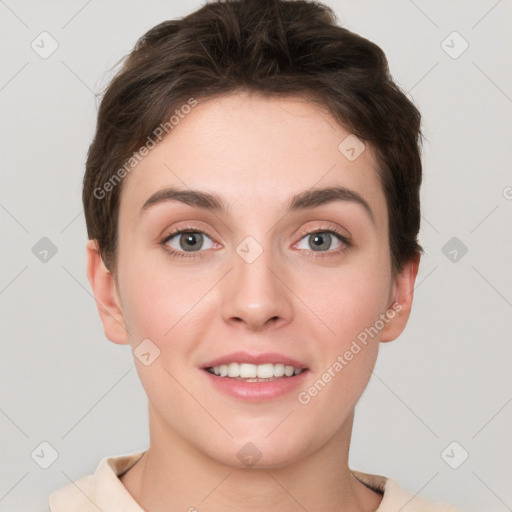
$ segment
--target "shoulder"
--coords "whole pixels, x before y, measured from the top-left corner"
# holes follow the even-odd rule
[[[101,460],[94,473],[80,478],[54,491],[49,498],[50,512],[97,512],[101,510],[105,512],[142,512],[142,510],[123,485],[119,477],[138,461],[144,452],[138,452],[130,454],[112,457],[106,457]]]
[[[383,497],[380,505],[376,512],[460,512],[458,509],[447,503],[435,502],[430,501],[417,494],[413,494],[404,489],[395,480],[379,475],[374,475],[352,470],[351,473],[360,481],[372,489],[383,494]]]
[[[49,506],[51,512],[59,512],[63,511],[72,512],[88,512],[94,510],[97,512],[97,508],[94,503],[93,488],[92,483],[93,475],[89,475],[80,478],[74,482],[58,489],[51,494],[49,498]]]

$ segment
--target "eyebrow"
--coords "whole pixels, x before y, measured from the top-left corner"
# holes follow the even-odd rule
[[[355,203],[363,207],[373,223],[375,222],[375,217],[367,201],[360,196],[357,192],[340,186],[333,186],[324,188],[310,189],[295,195],[287,202],[285,209],[285,214],[297,211],[316,207],[338,201],[345,201]],[[189,189],[182,189],[174,187],[170,187],[158,191],[149,197],[142,207],[139,215],[141,215],[154,206],[161,203],[172,201],[177,201],[190,206],[214,212],[224,212],[228,211],[228,207],[221,197],[216,194],[204,191]]]

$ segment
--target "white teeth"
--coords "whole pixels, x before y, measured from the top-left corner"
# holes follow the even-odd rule
[[[215,366],[211,369],[216,376],[249,379],[262,379],[279,378],[284,376],[289,377],[302,373],[303,369],[279,363],[277,364],[268,363],[256,365],[245,363],[238,363],[234,362],[227,365],[221,365]]]
[[[238,363],[230,363],[228,366],[228,377],[236,377],[240,376],[239,365]]]
[[[258,365],[256,368],[257,377],[262,379],[266,378],[270,378],[274,377],[274,365],[270,363],[266,364]]]
[[[282,377],[285,373],[285,365],[283,364],[275,364],[274,367],[274,376],[278,377]]]
[[[243,363],[239,365],[239,376],[243,378],[255,378],[257,377],[257,373],[258,367],[255,366],[255,365]]]
[[[291,366],[285,366],[285,375],[288,377],[292,376],[294,373],[294,368]]]

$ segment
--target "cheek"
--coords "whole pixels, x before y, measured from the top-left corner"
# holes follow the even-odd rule
[[[314,418],[323,418],[322,429],[330,436],[339,426],[340,418],[348,418],[368,383],[378,354],[381,326],[379,322],[380,315],[386,312],[390,286],[389,276],[381,266],[375,265],[349,269],[331,275],[325,286],[318,286],[320,281],[316,280],[317,288],[308,285],[311,308],[321,320],[311,332],[317,348],[316,370],[304,389],[300,390],[297,400],[306,418],[312,418],[311,429],[316,428]]]
[[[322,276],[302,278],[301,293],[308,298],[307,303],[315,315],[308,314],[309,324],[314,327],[309,331],[315,342],[316,350],[316,369],[308,388],[304,389],[299,401],[311,413],[315,411],[326,418],[329,428],[336,429],[336,418],[345,417],[358,400],[369,380],[377,357],[382,326],[381,315],[387,310],[391,281],[391,275],[385,263],[372,258],[329,272]]]
[[[125,272],[121,277],[123,284],[123,313],[129,329],[131,339],[136,343],[139,339],[150,338],[159,346],[171,338],[172,334],[180,329],[184,320],[190,322],[190,318],[194,318],[194,309],[208,290],[212,285],[214,276],[200,275],[196,272],[185,271],[178,266],[165,265],[165,258],[160,257],[150,260],[134,255],[129,262],[129,267],[125,266]]]
[[[320,273],[302,276],[297,285],[298,292],[312,312],[308,317],[312,319],[318,318],[318,327],[317,332],[322,334],[318,339],[323,341],[326,346],[341,349],[348,343],[366,329],[374,326],[380,315],[386,311],[391,289],[391,276],[386,266],[376,260],[366,262],[363,261],[359,264],[341,266],[337,269],[329,269]]]

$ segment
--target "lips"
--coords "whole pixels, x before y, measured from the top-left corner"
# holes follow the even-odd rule
[[[243,401],[260,402],[276,399],[288,395],[303,384],[309,373],[309,369],[305,363],[296,359],[277,353],[268,352],[256,354],[241,351],[228,354],[209,361],[201,367],[204,374],[213,387],[222,393]]]

